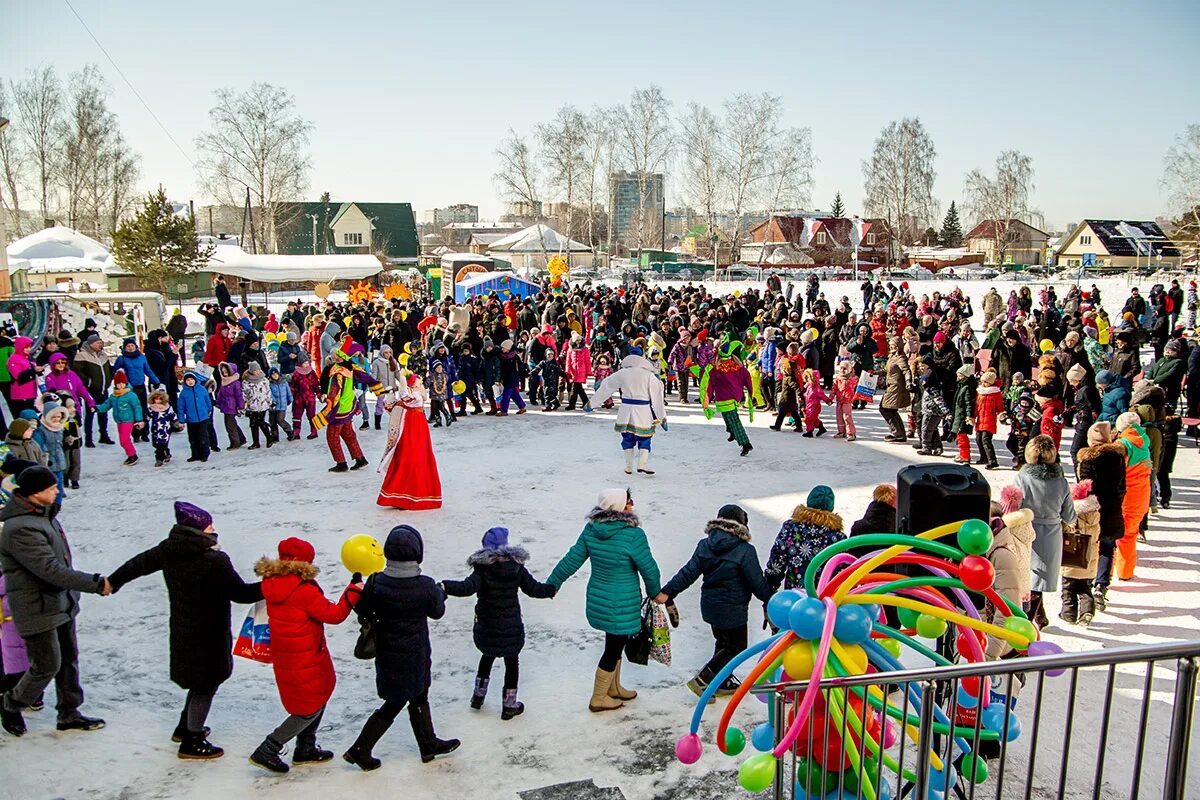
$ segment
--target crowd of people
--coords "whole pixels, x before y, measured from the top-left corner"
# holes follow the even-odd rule
[[[219,758],[206,723],[218,687],[231,676],[231,604],[266,601],[276,682],[288,717],[263,739],[250,761],[274,773],[288,772],[282,749],[295,739],[292,764],[331,760],[315,739],[337,677],[322,630],[356,613],[370,633],[380,701],[343,757],[366,771],[381,766],[372,749],[406,706],[423,761],[454,751],[461,743],[436,737],[429,702],[432,621],[443,616],[447,597],[475,596],[474,642],[481,653],[469,704],[483,707],[496,658],[504,662],[502,718],[518,717],[519,655],[526,639],[518,594],[548,599],[589,560],[586,621],[605,636],[587,707],[597,713],[619,708],[638,696],[620,681],[623,652],[641,628],[644,597],[669,605],[701,577],[700,615],[713,631],[714,653],[688,684],[698,695],[747,643],[750,603],[799,584],[812,556],[848,535],[896,530],[896,488],[880,483],[861,518],[846,531],[831,486],[816,485],[780,528],[763,567],[752,544],[746,510],[727,503],[706,526],[691,558],[665,583],[627,488],[602,491],[578,539],[543,582],[527,569],[528,555],[501,526],[488,529],[464,579],[435,581],[421,572],[425,544],[413,524],[396,525],[382,544],[387,566],[364,581],[357,573],[335,602],[319,589],[312,544],[290,537],[253,567],[260,582],[246,583],[218,545],[211,514],[181,501],[167,539],[107,574],[77,571],[57,518],[66,488],[78,489],[82,449],[109,444],[110,413],[129,466],[138,463],[138,443],[150,444],[158,467],[171,462],[170,437],[186,429],[192,463],[221,451],[214,418],[221,413],[228,451],[246,446],[245,419],[253,449],[299,439],[306,419],[311,440],[324,428],[335,473],[367,466],[356,432],[393,418],[384,496],[440,504],[440,487],[392,475],[404,463],[437,477],[427,430],[475,417],[526,413],[526,398],[546,412],[621,404],[616,423],[629,472],[647,473],[651,436],[667,427],[667,404],[689,405],[693,386],[707,416],[719,413],[743,457],[754,450],[738,410],[774,412],[776,433],[786,425],[810,438],[826,434],[821,407],[836,404],[836,437],[857,440],[856,414],[878,399],[889,443],[916,441],[920,456],[938,456],[950,444],[957,463],[999,468],[993,439],[1003,434],[1017,475],[991,508],[996,589],[1042,627],[1050,624],[1043,597],[1061,591],[1063,621],[1086,626],[1107,607],[1111,579],[1131,580],[1152,513],[1171,504],[1171,472],[1184,421],[1200,410],[1200,349],[1187,342],[1197,314],[1195,288],[1155,286],[1143,300],[1136,288],[1111,320],[1096,289],[1045,290],[988,291],[977,310],[961,290],[916,298],[907,285],[867,280],[858,312],[845,296],[831,304],[816,282],[715,295],[706,286],[549,288],[531,298],[477,296],[464,304],[420,298],[376,304],[290,303],[279,318],[237,307],[218,281],[217,303],[202,308],[207,330],[188,356],[183,338],[163,329],[123,341],[114,361],[94,327],[45,340],[37,352],[28,337],[0,338],[0,388],[9,405],[0,555],[5,683],[0,719],[8,734],[25,734],[24,711],[41,706],[44,689],[56,683],[59,730],[96,730],[104,721],[83,715],[75,629],[80,593],[112,594],[139,577],[162,571],[170,600],[170,678],[188,693],[174,735],[181,758]],[[1006,656],[1006,643],[990,640],[989,657]],[[1065,458],[1060,445],[1066,427],[1073,433]],[[730,695],[738,686],[732,677],[716,693]]]

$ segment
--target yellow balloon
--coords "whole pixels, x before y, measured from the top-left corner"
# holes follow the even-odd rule
[[[808,680],[811,676],[814,664],[811,645],[806,641],[791,645],[783,652],[782,663],[784,670],[791,679],[797,681]]]
[[[1054,347],[1053,342],[1048,338],[1046,339],[1042,339],[1039,344],[1039,348],[1042,353],[1046,353],[1052,351]]]
[[[407,353],[411,353],[413,352],[412,347],[412,341],[408,342],[404,345],[404,351]]]
[[[465,392],[467,387],[464,381],[458,380],[453,383],[451,387],[453,392],[456,394],[461,394]]]
[[[839,660],[850,675],[861,675],[866,673],[868,662],[867,655],[862,645],[839,645],[836,650]]]
[[[401,313],[401,321],[406,321],[408,316],[407,312],[402,310]]]
[[[346,540],[341,549],[341,558],[344,565],[351,573],[357,572],[365,576],[381,571],[385,565],[385,558],[382,546],[378,540],[368,534],[356,534]]]
[[[410,357],[408,353],[403,353],[399,356],[398,360],[401,366],[406,366],[409,362]]]

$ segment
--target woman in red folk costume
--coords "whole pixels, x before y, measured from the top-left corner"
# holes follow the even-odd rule
[[[389,412],[388,444],[378,470],[386,474],[376,504],[408,510],[427,510],[440,508],[442,504],[441,484],[427,421],[424,415],[424,389],[417,375],[409,374],[400,394],[393,399],[385,400],[385,407]]]
[[[364,347],[347,336],[337,351],[330,355],[336,361],[329,369],[329,383],[326,406],[313,418],[312,423],[317,430],[327,426],[326,435],[327,444],[335,463],[329,472],[342,472],[359,469],[368,464],[359,444],[352,420],[356,414],[366,412],[359,405],[355,384],[366,386],[377,396],[383,395],[384,387],[365,372],[355,366],[352,360],[355,356],[364,353]],[[343,441],[355,460],[354,464],[348,467],[342,448]]]

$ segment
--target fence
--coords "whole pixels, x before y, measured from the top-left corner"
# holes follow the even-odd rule
[[[1188,785],[1188,762],[1197,758],[1191,747],[1200,647],[1200,640],[1153,646],[1137,646],[823,679],[820,700],[808,712],[807,727],[777,767],[773,798],[799,800],[895,800],[908,797],[920,800],[1036,798],[1102,799],[1158,797],[1168,800],[1200,797],[1200,780]],[[794,718],[806,681],[758,686],[756,693],[772,693],[776,720]],[[995,724],[1001,713],[989,709],[996,702],[1003,706],[1001,725],[984,726],[985,715]],[[985,732],[991,726],[1005,732],[997,741]],[[1173,679],[1161,680],[1173,665]],[[905,721],[893,728],[887,718]],[[976,757],[963,757],[968,745]]]

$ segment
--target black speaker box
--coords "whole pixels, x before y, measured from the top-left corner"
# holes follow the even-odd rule
[[[952,464],[919,464],[903,468],[897,475],[897,532],[914,535],[947,523],[974,518],[988,521],[990,517],[990,486],[982,474],[971,466]]]

